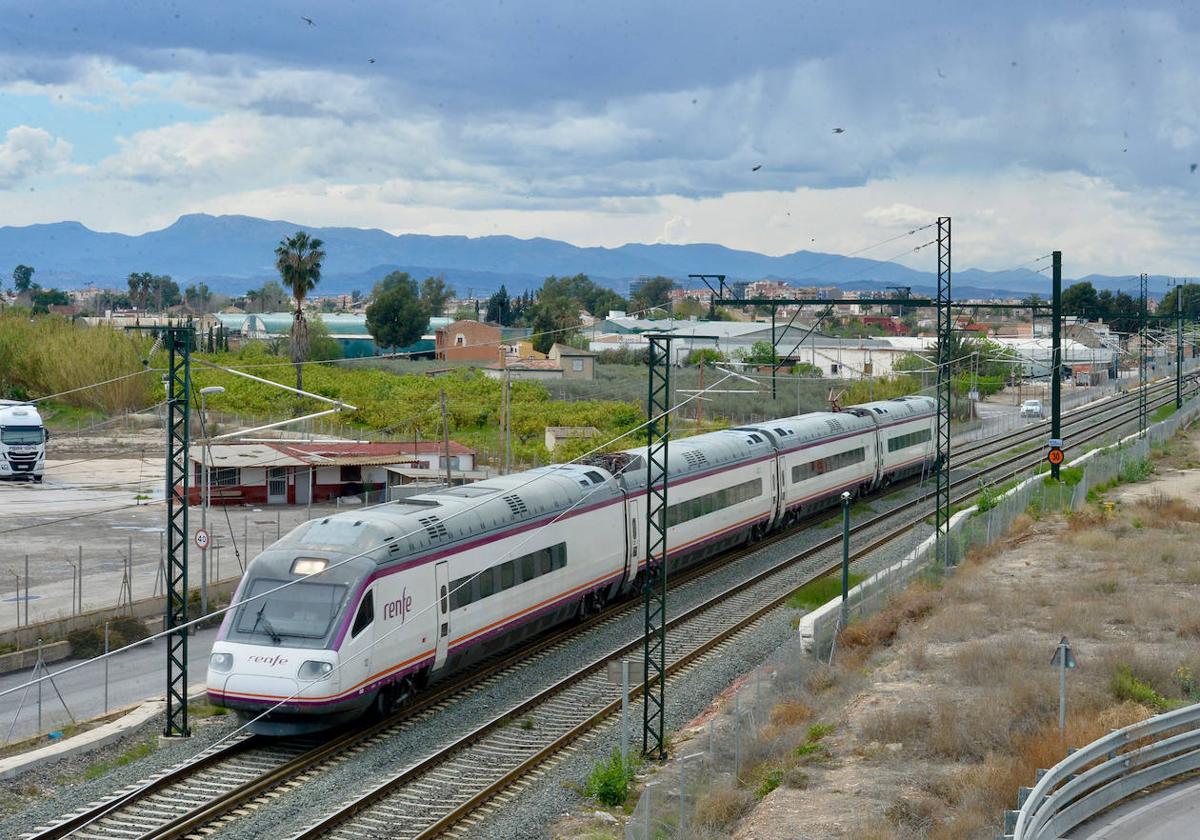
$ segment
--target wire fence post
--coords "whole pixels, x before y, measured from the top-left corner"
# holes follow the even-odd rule
[[[25,585],[24,592],[24,623],[27,627],[29,623],[29,576],[29,555],[25,553],[24,573],[25,571],[24,580]]]
[[[621,663],[622,679],[621,729],[621,754],[623,766],[628,764],[629,737],[628,706],[629,700],[629,659],[622,659]]]
[[[110,630],[110,624],[107,620],[104,625],[104,652],[105,656],[104,661],[104,713],[107,714],[109,707],[109,658],[107,655],[109,651],[110,638],[109,634]]]

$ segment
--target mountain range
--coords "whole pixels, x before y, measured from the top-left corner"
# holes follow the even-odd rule
[[[273,250],[281,239],[301,229],[323,240],[327,255],[319,291],[326,294],[365,290],[391,270],[405,270],[417,277],[442,273],[460,294],[489,294],[505,283],[510,293],[539,288],[545,276],[584,273],[624,294],[635,277],[660,274],[682,280],[692,273],[723,273],[730,279],[781,279],[800,285],[836,285],[842,289],[885,289],[892,286],[911,286],[914,296],[935,294],[936,275],[889,262],[802,250],[776,257],[712,244],[627,244],[616,248],[582,247],[547,238],[436,236],[413,234],[394,235],[382,230],[340,227],[311,227],[291,222],[236,215],[189,214],[165,228],[138,235],[98,232],[74,221],[0,228],[0,266],[30,265],[36,268],[35,279],[43,285],[74,289],[89,284],[122,288],[128,273],[142,271],[169,275],[181,283],[206,282],[213,291],[235,295],[276,276]],[[1050,293],[1049,275],[1025,268],[998,272],[970,269],[954,272],[955,298]],[[1137,291],[1136,278],[1093,275],[1085,277],[1099,289]],[[1167,277],[1153,276],[1149,289],[1159,295],[1168,287]]]

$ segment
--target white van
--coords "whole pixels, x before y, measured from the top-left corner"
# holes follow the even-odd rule
[[[43,478],[45,451],[45,443],[49,436],[35,405],[4,400],[0,402],[0,479],[19,479],[41,483]]]

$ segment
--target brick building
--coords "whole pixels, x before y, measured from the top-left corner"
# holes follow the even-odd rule
[[[438,328],[435,333],[435,355],[438,360],[451,361],[485,361],[490,362],[496,360],[501,340],[501,329],[473,320],[459,320]]]

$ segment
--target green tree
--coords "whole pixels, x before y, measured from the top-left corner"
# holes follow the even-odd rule
[[[709,366],[726,362],[726,357],[718,350],[714,348],[699,348],[690,351],[685,358],[684,364],[687,366],[694,366],[703,363]]]
[[[499,290],[489,297],[486,309],[485,320],[490,323],[498,323],[506,327],[513,323],[511,303],[505,285],[502,284]]]
[[[1092,321],[1098,320],[1102,315],[1096,290],[1091,282],[1084,281],[1073,284],[1062,291],[1062,304],[1064,312],[1068,314],[1083,317]]]
[[[439,317],[443,315],[447,300],[455,296],[455,288],[447,285],[443,276],[434,277],[430,276],[421,281],[420,294],[428,309],[431,317]]]
[[[184,292],[184,301],[188,308],[194,312],[205,313],[212,298],[212,294],[207,285],[203,283],[189,285]]]
[[[13,269],[12,276],[15,291],[19,295],[29,293],[32,286],[32,277],[35,272],[34,268],[23,264],[19,264]]]
[[[636,292],[632,293],[630,302],[635,311],[644,311],[654,307],[665,307],[669,300],[671,291],[675,285],[672,279],[661,276],[656,276],[645,281]]]
[[[1182,294],[1182,311],[1185,318],[1191,319],[1196,318],[1200,311],[1200,285],[1192,283],[1186,283],[1178,288],[1182,291],[1177,292],[1174,288],[1167,291],[1162,298],[1156,310],[1158,315],[1175,316],[1177,309],[1176,295]]]
[[[421,300],[416,282],[404,272],[392,272],[377,288],[382,287],[382,291],[366,309],[366,319],[367,329],[379,347],[393,349],[410,346],[420,339],[429,323],[429,311],[425,302]]]
[[[705,313],[705,307],[697,300],[693,298],[684,298],[675,305],[673,315],[678,320],[688,320],[692,318],[701,318]]]
[[[453,313],[452,317],[454,321],[471,320],[475,320],[477,315],[476,311],[472,308],[463,306],[459,308]]]
[[[543,353],[547,352],[556,341],[567,342],[572,332],[572,328],[579,326],[579,312],[582,305],[576,296],[577,290],[575,281],[584,275],[577,275],[577,278],[557,278],[553,276],[547,278],[532,310],[533,344],[534,349]]]
[[[67,293],[58,289],[43,289],[34,285],[32,293],[32,311],[36,314],[46,314],[50,305],[66,306],[70,304],[70,299]]]
[[[284,285],[290,292],[295,304],[291,334],[291,360],[295,366],[297,379],[296,389],[303,390],[303,364],[307,359],[308,344],[306,319],[303,310],[303,303],[308,294],[320,281],[321,269],[325,254],[322,240],[311,237],[303,231],[299,231],[293,236],[281,240],[275,251],[277,269]]]
[[[775,349],[769,341],[759,341],[754,343],[744,359],[747,363],[759,365],[767,365],[774,364],[777,360]]]
[[[308,346],[308,359],[320,361],[343,358],[344,354],[340,343],[331,336],[328,327],[319,316],[306,322]]]
[[[137,309],[144,310],[152,285],[154,275],[149,272],[133,272],[128,275],[127,282],[131,303]]]

